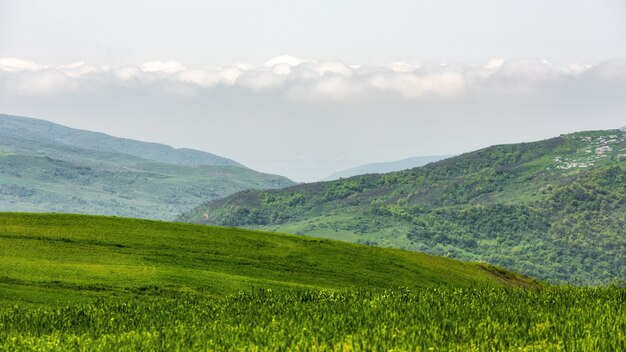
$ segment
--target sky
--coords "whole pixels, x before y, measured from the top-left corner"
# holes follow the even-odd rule
[[[484,1],[274,1],[66,1],[0,0],[0,112],[45,119],[72,127],[108,133],[112,135],[199,149],[237,160],[256,170],[284,175],[296,181],[317,181],[337,171],[370,162],[397,160],[412,156],[456,154],[495,144],[537,140],[579,130],[617,128],[626,125],[626,1]]]

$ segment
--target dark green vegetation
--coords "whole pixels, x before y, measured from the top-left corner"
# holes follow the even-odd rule
[[[255,228],[325,237],[381,246],[411,249],[473,261],[485,261],[552,282],[566,281],[579,284],[595,284],[626,278],[626,131],[611,130],[569,134],[539,142],[495,146],[444,160],[411,170],[379,175],[364,175],[336,181],[301,185],[273,191],[247,191],[219,200],[209,202],[182,215],[179,220],[190,222]]]
[[[226,350],[373,351],[572,351],[625,351],[626,344],[626,288],[603,288],[550,288],[539,291],[525,291],[517,289],[487,289],[435,288],[415,290],[399,289],[383,292],[373,292],[365,290],[344,290],[340,292],[297,290],[288,293],[257,290],[221,297],[182,293],[145,296],[123,300],[115,299],[60,308],[11,308],[0,311],[0,350],[97,350],[120,351]]]
[[[328,181],[360,175],[376,173],[386,173],[404,170],[422,166],[432,162],[435,162],[452,156],[422,156],[420,157],[415,157],[389,162],[385,162],[371,163],[348,169],[333,174],[324,179]]]
[[[0,213],[0,350],[103,350],[107,351],[154,350],[411,350],[623,350],[626,346],[626,289],[620,287],[590,288],[550,287],[492,266],[469,263],[407,251],[379,248],[298,236],[142,220],[72,215]]]
[[[0,211],[27,211],[101,214],[158,219],[171,219],[181,212],[209,199],[216,199],[245,189],[282,187],[294,184],[287,179],[279,176],[264,174],[246,168],[233,161],[210,154],[188,149],[175,149],[168,146],[112,137],[104,134],[71,129],[44,121],[0,114]]]

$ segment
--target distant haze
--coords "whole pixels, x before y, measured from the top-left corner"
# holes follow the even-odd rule
[[[306,3],[285,1],[174,2],[156,1],[110,2],[0,0],[0,112],[45,119],[73,127],[103,132],[117,136],[198,149],[233,159],[259,171],[284,175],[298,181],[315,181],[341,170],[376,161],[395,160],[416,156],[457,154],[493,144],[537,140],[579,130],[618,128],[626,123],[626,3],[622,1],[546,1],[504,2],[495,0],[418,2],[324,1]]]
[[[377,173],[387,173],[420,167],[429,163],[445,159],[451,156],[422,156],[409,158],[396,161],[371,163],[352,168],[335,173],[325,178],[325,180],[334,180],[342,178],[346,178],[358,175]]]

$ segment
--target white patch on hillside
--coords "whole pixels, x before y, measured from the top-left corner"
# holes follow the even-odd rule
[[[556,156],[554,159],[555,164],[554,169],[567,170],[574,168],[585,168],[593,166],[597,162],[611,158],[614,151],[626,142],[626,131],[621,130],[621,136],[617,135],[612,135],[596,137],[586,136],[578,137],[582,142],[587,143],[585,147],[577,150],[574,156]],[[618,158],[626,157],[626,154],[617,154]],[[626,148],[622,148],[619,152],[626,150]],[[552,167],[547,168],[552,170]]]

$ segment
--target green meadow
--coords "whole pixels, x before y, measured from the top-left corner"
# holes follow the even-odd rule
[[[0,218],[0,350],[72,351],[175,350],[293,350],[310,351],[393,350],[397,351],[434,350],[478,351],[489,350],[624,350],[626,346],[626,288],[617,285],[595,288],[550,286],[491,265],[465,262],[413,252],[352,244],[330,240],[246,230],[120,218],[54,214],[1,213]]]

